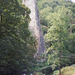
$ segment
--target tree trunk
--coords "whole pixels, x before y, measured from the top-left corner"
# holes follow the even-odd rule
[[[61,75],[61,51],[60,51],[59,62],[60,60],[59,69],[59,75]]]
[[[1,24],[2,22],[2,14],[1,16]]]

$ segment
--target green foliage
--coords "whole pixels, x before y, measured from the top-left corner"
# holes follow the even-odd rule
[[[48,62],[48,66],[49,64],[51,69],[52,68],[53,71],[59,64],[59,62],[58,51],[54,51],[50,53],[49,53],[47,57],[48,57],[47,64]]]
[[[41,72],[37,72],[35,73],[33,74],[35,75],[45,75]]]
[[[43,32],[45,36],[45,40],[47,51],[46,50],[47,54],[47,58],[48,58],[47,62],[52,69],[55,69],[55,67],[59,66],[59,59],[60,53],[61,51],[61,56],[67,56],[69,57],[74,55],[75,51],[74,52],[75,48],[74,46],[75,42],[74,40],[75,40],[74,36],[75,38],[75,11],[74,13],[75,9],[75,4],[70,2],[71,1],[61,0],[42,0],[44,1],[40,0],[37,0],[40,17],[40,20],[42,27]],[[72,60],[72,57],[71,59],[67,58],[61,58],[61,64],[64,65],[68,64],[69,63],[73,63],[75,60]]]
[[[53,73],[53,75],[59,75],[59,70],[55,70]]]
[[[42,21],[41,24],[47,26],[48,27],[49,26],[50,27],[51,26],[51,22],[50,19],[47,19],[50,17],[51,13],[53,13],[57,11],[58,9],[59,11],[59,7],[61,10],[61,7],[68,8],[73,11],[73,13],[74,13],[74,9],[75,4],[72,3],[68,1],[64,0],[42,0],[44,1],[40,0],[37,0],[39,12],[40,14],[40,21]],[[73,17],[72,22],[74,22],[75,19]],[[73,14],[73,16],[75,15]],[[63,11],[64,13],[64,10]],[[43,29],[43,31],[44,31],[44,30]]]
[[[59,54],[60,50],[61,51],[63,56],[66,51],[64,51],[68,49],[65,47],[65,41],[69,39],[68,38],[70,33],[67,31],[70,29],[68,29],[70,25],[69,23],[70,19],[71,11],[68,9],[64,7],[59,7],[59,8],[56,12],[52,13],[51,13],[49,17],[47,17],[49,21],[50,19],[51,23],[52,27],[51,25],[50,28],[48,30],[47,34],[45,36],[46,43],[50,43],[51,44],[47,46],[48,50],[47,49],[48,53],[50,50],[57,50],[57,52],[56,52],[58,56],[56,57],[56,54],[54,53],[52,54],[52,52],[51,52],[50,56],[51,54],[53,55],[54,54],[54,55],[56,59],[55,61],[52,62],[52,63],[55,62],[56,65],[57,61],[56,60],[59,59],[57,57],[59,57],[60,52]],[[66,61],[67,64],[69,61],[67,62],[66,58],[64,61],[62,58],[62,62],[65,61]],[[50,59],[50,58],[48,60],[52,61]],[[67,45],[69,44],[67,43],[66,43]],[[63,62],[62,64],[64,64]]]
[[[31,34],[28,29],[28,25],[30,21],[29,14],[30,14],[30,10],[26,7],[19,4],[17,0],[0,0],[0,18],[1,16],[0,21],[0,67],[2,70],[1,69],[1,74],[6,74],[11,75],[11,73],[12,73],[24,70],[24,69],[28,71],[29,71],[33,70],[31,69],[32,65],[29,63],[32,63],[34,59],[33,57],[36,49],[35,40],[36,39],[32,37]]]

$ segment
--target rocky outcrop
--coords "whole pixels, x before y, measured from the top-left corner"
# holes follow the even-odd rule
[[[34,37],[35,35],[35,37],[37,41],[37,53],[33,56],[36,57],[41,56],[46,53],[45,50],[45,44],[43,36],[41,29],[39,17],[39,13],[37,8],[37,4],[36,0],[23,0],[22,3],[23,4],[27,6],[29,8],[30,8],[31,11],[30,16],[31,20],[29,25],[29,29],[32,33]]]

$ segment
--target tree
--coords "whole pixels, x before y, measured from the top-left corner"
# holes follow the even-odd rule
[[[75,5],[73,4],[72,3],[65,0],[42,0],[44,1],[40,0],[37,0],[39,12],[40,17],[40,21],[42,25],[43,31],[44,32],[47,32],[47,28],[46,28],[47,27],[50,27],[51,26],[51,22],[52,21],[48,20],[48,17],[52,14],[50,13],[56,12],[57,8],[58,6],[58,8],[62,6],[65,6],[67,8],[72,8],[73,9],[72,5],[73,6]],[[44,26],[47,26],[45,27],[44,29]],[[46,33],[44,33],[44,34],[45,34]]]
[[[3,75],[3,74],[14,75],[14,73],[18,72],[22,72],[25,68],[26,71],[31,71],[31,66],[33,66],[29,64],[32,63],[34,59],[33,57],[35,52],[36,52],[36,46],[35,42],[36,44],[35,38],[32,37],[31,34],[28,29],[28,25],[30,21],[30,19],[29,15],[30,11],[27,7],[20,5],[18,1],[16,0],[0,0],[0,17],[1,15],[0,22],[0,65],[1,69],[0,73]]]
[[[57,53],[59,55],[60,58],[59,59],[60,59],[60,64],[61,64],[61,57],[64,54],[64,52],[67,52],[65,51],[66,50],[68,51],[67,48],[65,47],[65,42],[68,39],[70,33],[69,33],[69,28],[71,25],[69,24],[69,21],[70,21],[71,11],[65,7],[62,6],[62,7],[59,7],[59,9],[55,12],[51,14],[50,14],[50,17],[47,17],[49,21],[50,20],[51,21],[51,25],[53,25],[48,30],[47,34],[45,35],[46,41],[47,43],[50,43],[50,45],[48,45],[48,51],[53,50],[55,51],[56,49]],[[68,45],[68,43],[66,43]],[[58,67],[61,68],[61,67]],[[62,66],[60,65],[60,66]],[[57,7],[58,8],[58,7]],[[66,53],[67,54],[67,53]],[[66,61],[67,62],[67,61]],[[57,63],[57,62],[56,62]]]

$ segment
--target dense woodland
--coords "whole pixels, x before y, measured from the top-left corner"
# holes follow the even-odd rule
[[[27,7],[21,5],[18,1],[19,0],[0,0],[0,75],[17,75],[13,73],[20,72],[25,69],[29,71],[32,69],[29,67],[33,66],[29,64],[32,63],[33,56],[36,51],[35,39],[32,36],[28,29],[28,25],[30,21],[29,15],[30,11]]]
[[[74,64],[75,60],[75,3],[70,2],[72,1],[58,0],[39,0],[37,1],[38,3],[38,7],[40,16],[40,20],[42,27],[43,32],[45,40],[47,56],[47,62],[50,66],[53,69],[58,68],[59,65],[59,69],[64,66]],[[53,74],[56,75],[58,74]]]
[[[34,59],[34,55],[36,52],[36,40],[32,35],[30,31],[28,30],[28,26],[31,19],[30,19],[29,15],[31,11],[30,10],[30,9],[23,5],[21,3],[22,0],[0,0],[0,75],[22,75],[23,72],[27,75],[31,74],[29,73],[39,72],[33,75],[44,75],[42,74],[48,75],[70,75],[74,72],[75,75],[75,69],[74,67],[70,68],[72,71],[71,73],[67,74],[66,73],[64,74],[64,70],[67,71],[69,71],[69,68],[65,66],[75,66],[74,63],[75,65],[75,4],[68,0],[69,1],[61,0],[37,0],[37,3],[40,17],[40,21],[42,28],[43,33],[45,41],[46,49],[46,61],[42,62],[38,62],[36,61],[38,60]],[[63,68],[64,66],[66,68]],[[61,74],[59,73],[60,71],[61,73]],[[61,69],[62,67],[62,70],[59,69]]]

